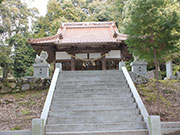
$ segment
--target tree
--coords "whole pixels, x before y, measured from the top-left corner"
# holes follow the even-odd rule
[[[87,21],[112,21],[114,16],[113,7],[112,9],[113,3],[114,2],[107,0],[109,1],[105,0],[94,0],[92,1],[86,1],[86,7],[85,7],[88,12],[88,16],[86,20]]]
[[[3,78],[7,78],[9,71],[11,67],[10,65],[12,65],[12,60],[10,56],[11,52],[11,48],[7,46],[1,45],[0,46],[0,66],[2,67],[3,71]]]
[[[28,27],[28,18],[31,14],[30,15],[31,11],[29,9],[28,11],[27,5],[19,0],[6,0],[0,5],[0,9],[1,15],[0,13],[1,25],[1,31],[3,31],[3,33],[1,33],[1,36],[4,36],[5,38],[9,38],[15,34],[22,33],[26,31],[27,31]]]
[[[118,23],[119,29],[121,33],[124,33],[125,31],[125,26],[130,20],[131,14],[131,10],[132,12],[134,5],[135,7],[135,3],[134,1],[136,0],[115,0],[114,2],[115,8],[114,6],[115,19]]]
[[[33,19],[35,14],[36,14],[36,10],[34,9],[28,9],[26,4],[21,2],[21,0],[4,0],[0,5],[0,13],[1,11],[0,18],[1,25],[0,28],[0,35],[2,47],[1,50],[3,54],[1,55],[4,61],[1,61],[1,66],[4,67],[5,67],[3,71],[5,75],[5,77],[8,71],[11,67],[8,63],[12,63],[13,65],[13,71],[15,68],[15,73],[18,73],[16,69],[18,68],[18,66],[28,67],[29,65],[24,59],[34,54],[34,51],[31,49],[30,48],[27,52],[27,47],[24,45],[27,45],[26,41],[29,36],[29,32],[28,31],[29,27],[28,25],[29,21],[28,20],[29,18]],[[20,52],[19,50],[25,51],[20,55],[24,55],[22,58],[22,65],[16,61],[16,57],[19,56],[18,52]],[[23,70],[18,70],[21,72],[19,72],[20,76],[22,75],[21,71],[23,72]],[[3,57],[6,55],[6,56],[4,59]],[[12,58],[12,55],[14,59],[10,59]],[[15,60],[13,63],[12,60]],[[15,51],[10,51],[13,50]]]
[[[26,74],[26,70],[34,63],[35,58],[35,54],[36,54],[34,50],[28,45],[27,41],[28,39],[26,37],[19,34],[18,34],[14,36],[10,39],[10,43],[13,43],[15,51],[14,52],[12,57],[13,59],[13,69],[15,77],[21,77],[25,75]]]
[[[55,35],[59,27],[62,22],[74,22],[93,21],[112,21],[113,19],[112,4],[112,0],[65,0],[49,0],[48,5],[48,11],[45,17],[40,17],[34,26],[34,38],[50,36],[51,35]]]
[[[47,13],[45,17],[40,17],[36,23],[35,22],[34,29],[34,38],[43,37],[54,35],[55,35],[58,30],[61,23],[64,22],[79,22],[84,20],[85,19],[87,15],[82,11],[81,6],[82,8],[82,3],[79,1],[73,1],[65,0],[61,1],[53,0],[49,0],[47,7],[48,12]]]
[[[134,5],[132,9],[131,8],[131,13],[130,20],[125,27],[125,31],[128,35],[128,38],[126,42],[128,45],[130,52],[137,56],[141,59],[144,59],[148,61],[154,61],[155,65],[156,73],[156,80],[157,96],[158,112],[160,113],[159,95],[158,80],[159,77],[158,72],[158,62],[169,54],[173,52],[175,50],[177,41],[179,37],[178,30],[180,30],[178,24],[179,18],[176,12],[170,12],[167,10],[169,1],[167,0],[134,0]]]

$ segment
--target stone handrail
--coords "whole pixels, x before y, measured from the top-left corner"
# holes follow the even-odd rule
[[[121,62],[119,65],[119,69],[122,70],[125,77],[130,88],[133,95],[133,97],[134,97],[139,109],[140,109],[140,111],[143,117],[145,122],[146,122],[146,123],[148,127],[148,119],[149,115],[144,105],[144,103],[143,103],[141,98],[137,91],[137,90],[128,72],[125,66],[125,65],[126,64]]]
[[[62,65],[59,63],[57,63],[56,66],[55,72],[54,72],[50,87],[48,93],[48,95],[47,95],[43,110],[41,114],[40,120],[41,119],[43,119],[44,123],[44,127],[45,126],[47,119],[51,104],[54,93],[56,86],[57,81],[59,74],[62,69]]]

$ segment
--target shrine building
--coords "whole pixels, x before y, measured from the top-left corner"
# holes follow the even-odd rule
[[[35,49],[38,54],[42,51],[47,51],[48,55],[49,55],[48,60],[49,63],[62,63],[62,69],[65,70],[107,70],[118,69],[119,61],[126,61],[132,58],[132,55],[128,53],[128,48],[124,41],[127,39],[127,35],[119,33],[117,28],[114,22],[71,22],[69,23],[62,23],[62,25],[59,29],[56,35],[37,39],[30,39],[29,44]]]

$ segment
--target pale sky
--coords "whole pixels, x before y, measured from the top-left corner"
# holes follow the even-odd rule
[[[47,12],[47,6],[48,0],[25,0],[28,5],[30,8],[35,7],[38,9],[41,16],[45,16],[45,15]]]

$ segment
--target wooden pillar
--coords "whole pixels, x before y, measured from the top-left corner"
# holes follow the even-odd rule
[[[103,56],[102,59],[102,70],[106,70],[106,60],[105,56]],[[105,53],[100,54],[102,55],[105,55]]]
[[[75,58],[71,56],[71,71],[75,71]],[[76,54],[71,54],[74,55]]]
[[[124,48],[121,48],[120,53],[121,58],[120,58],[122,62],[124,60],[123,49]]]
[[[54,48],[54,69],[53,73],[54,73],[56,66],[56,50]]]

